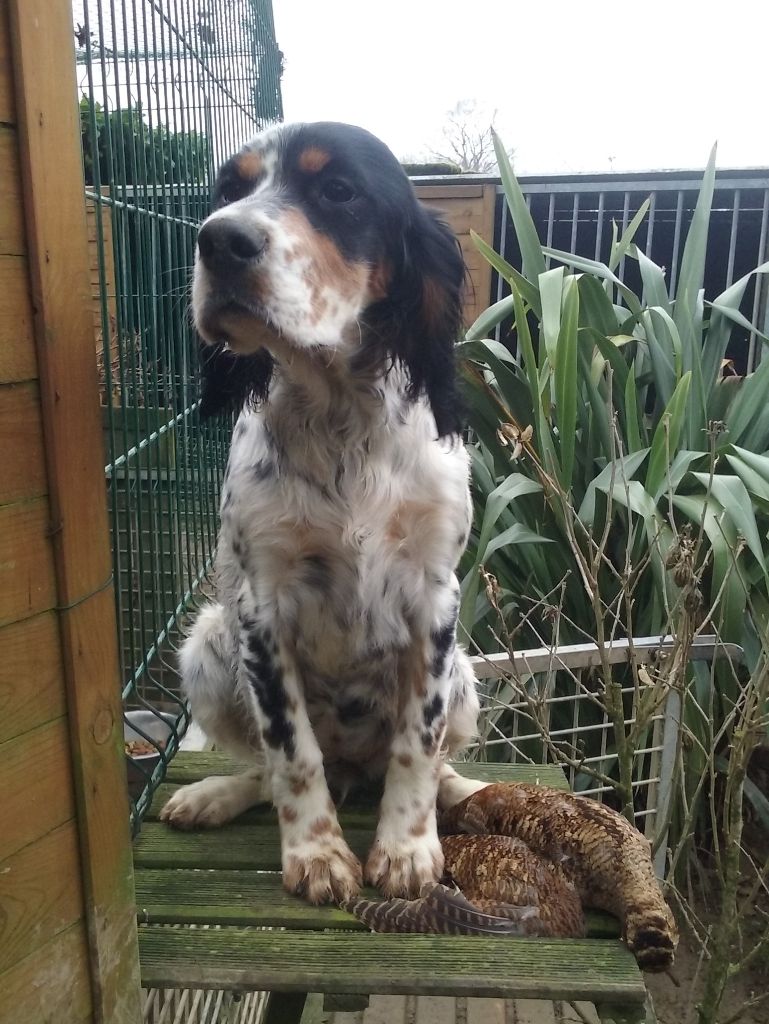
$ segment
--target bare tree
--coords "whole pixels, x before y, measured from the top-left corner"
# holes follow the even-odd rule
[[[447,113],[443,133],[443,152],[434,150],[432,155],[435,159],[456,164],[465,172],[492,174],[497,172],[497,163],[493,142],[493,131],[497,110],[491,112],[475,99],[466,99],[458,102],[454,108]],[[508,153],[512,158],[512,150]]]

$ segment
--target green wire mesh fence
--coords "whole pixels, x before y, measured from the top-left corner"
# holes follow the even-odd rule
[[[138,826],[189,722],[179,690],[174,660],[185,616],[206,593],[216,540],[218,503],[231,427],[230,421],[199,422],[196,378],[196,344],[188,313],[188,288],[197,228],[208,209],[209,187],[218,164],[265,125],[282,119],[280,84],[282,57],[275,39],[271,0],[72,0],[91,258],[94,313],[94,355],[99,367],[119,643],[126,725],[128,777],[134,828]]]

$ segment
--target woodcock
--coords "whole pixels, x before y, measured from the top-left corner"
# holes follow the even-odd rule
[[[343,906],[375,931],[386,931],[576,937],[584,934],[583,907],[609,911],[621,921],[623,938],[644,971],[660,971],[671,965],[678,940],[677,926],[654,874],[649,843],[622,815],[590,799],[525,783],[488,784],[450,806],[439,813],[447,885],[432,886],[416,900],[350,900]]]

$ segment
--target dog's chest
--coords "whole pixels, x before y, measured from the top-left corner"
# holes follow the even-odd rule
[[[415,617],[432,615],[434,603],[442,601],[462,546],[467,525],[466,481],[450,459],[413,454],[405,467],[393,459],[359,460],[355,465],[336,467],[325,483],[287,466],[267,465],[259,446],[241,444],[233,453],[223,507],[222,554],[230,559],[237,574],[250,587],[262,621],[291,641],[300,660],[320,672],[335,673],[369,659],[373,651],[401,649],[409,642]]]

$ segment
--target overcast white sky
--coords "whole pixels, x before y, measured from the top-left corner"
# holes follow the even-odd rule
[[[474,98],[498,110],[497,125],[508,147],[514,147],[517,173],[631,170],[704,166],[712,141],[719,141],[719,167],[769,166],[769,0],[649,0],[631,4],[617,0],[366,0],[273,0],[278,42],[286,57],[283,93],[286,120],[334,119],[360,124],[384,139],[399,157],[424,155],[431,146],[439,146],[445,112],[462,99]]]

